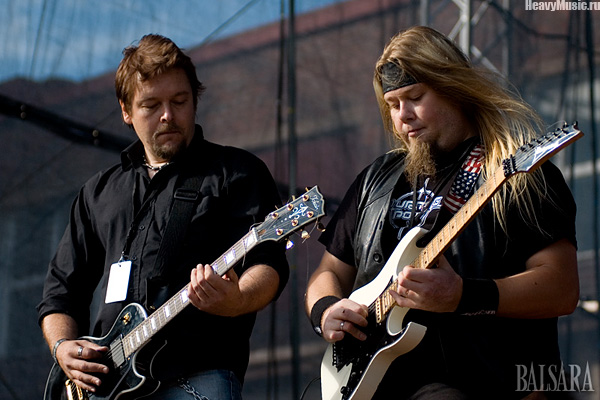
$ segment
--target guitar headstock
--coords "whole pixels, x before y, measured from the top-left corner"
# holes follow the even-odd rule
[[[517,172],[528,172],[538,167],[544,162],[567,145],[581,138],[583,134],[577,127],[576,123],[569,126],[565,124],[564,126],[548,133],[522,146],[509,158],[503,160],[503,164],[505,176],[511,175]]]
[[[268,215],[264,222],[254,228],[259,241],[266,240],[272,240],[279,241],[285,238],[294,232],[299,230],[308,224],[319,219],[325,214],[324,199],[316,185],[304,194]]]

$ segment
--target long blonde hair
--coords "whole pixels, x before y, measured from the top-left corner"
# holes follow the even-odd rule
[[[385,129],[395,137],[397,151],[407,151],[405,145],[394,130],[389,108],[383,97],[382,80],[382,67],[390,61],[421,83],[425,83],[439,94],[448,98],[461,107],[479,134],[485,149],[485,161],[484,178],[500,167],[502,160],[513,154],[522,145],[537,137],[542,128],[542,120],[535,111],[519,96],[514,88],[498,74],[486,69],[474,67],[460,49],[447,37],[434,29],[422,26],[417,26],[398,33],[390,40],[376,64],[373,83]],[[506,206],[516,204],[527,222],[539,227],[535,215],[535,206],[532,202],[531,191],[541,194],[545,188],[541,173],[516,174],[502,188],[492,200],[495,215],[502,228],[506,230]]]

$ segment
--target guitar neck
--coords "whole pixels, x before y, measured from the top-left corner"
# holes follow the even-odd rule
[[[485,182],[456,213],[450,220],[434,237],[418,255],[411,265],[418,268],[425,269],[430,268],[434,266],[433,262],[446,251],[454,240],[476,216],[479,212],[500,188],[508,178],[503,168],[498,168]]]
[[[458,236],[499,189],[510,176],[502,167],[498,168],[457,212],[449,221],[420,252],[411,265],[417,268],[426,269],[434,266],[434,261],[447,250],[454,239]],[[398,291],[398,280],[396,279],[390,285],[375,301],[377,305],[375,309],[377,313],[376,318],[378,322],[382,321],[389,311],[395,306],[395,302],[389,291],[391,290]]]
[[[186,285],[134,329],[127,334],[122,340],[125,356],[128,357],[146,344],[157,333],[176,316],[187,307],[189,303],[188,294],[188,287]],[[251,229],[244,237],[237,242],[226,252],[211,264],[211,266],[217,275],[222,276],[234,266],[237,262],[242,260],[252,248],[254,248],[258,242],[257,234],[255,229]]]

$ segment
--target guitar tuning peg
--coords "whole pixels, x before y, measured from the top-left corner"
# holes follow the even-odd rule
[[[302,239],[305,240],[309,238],[310,238],[310,234],[307,231],[303,230],[301,234]]]
[[[292,248],[293,246],[294,248],[294,242],[290,240],[287,240],[286,245],[286,250],[288,250]]]

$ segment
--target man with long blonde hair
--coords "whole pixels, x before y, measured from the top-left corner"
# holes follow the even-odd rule
[[[376,279],[401,240],[416,226],[426,233],[415,242],[419,249],[427,244],[510,154],[539,134],[542,121],[503,79],[487,70],[475,68],[455,44],[440,32],[426,27],[412,27],[392,37],[375,66],[374,87],[385,128],[397,144],[393,150],[374,161],[356,178],[320,240],[327,249],[307,288],[306,309],[316,332],[332,345],[350,337],[368,344],[372,309],[347,297],[358,290],[364,290]],[[513,399],[545,395],[532,387],[520,388],[519,367],[525,365],[541,375],[561,365],[557,339],[557,317],[574,311],[579,295],[576,250],[574,200],[559,170],[548,161],[538,171],[513,176],[434,263],[435,268],[421,269],[411,265],[399,266],[397,286],[388,291],[397,305],[410,310],[404,319],[428,328],[417,346],[391,362],[374,393],[374,399]]]

